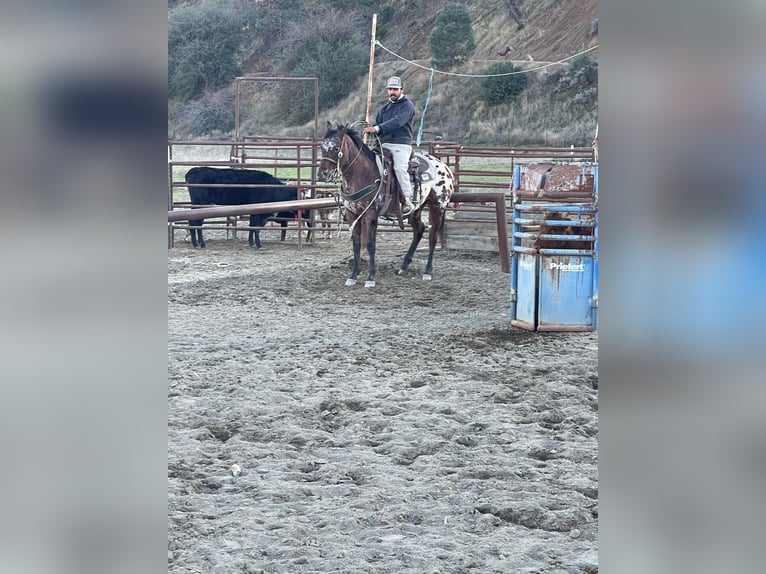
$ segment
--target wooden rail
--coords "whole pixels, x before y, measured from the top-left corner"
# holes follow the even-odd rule
[[[463,203],[468,202],[494,202],[497,228],[498,244],[500,259],[501,270],[505,273],[510,273],[510,256],[508,240],[507,223],[505,196],[505,192],[454,192],[450,201]]]

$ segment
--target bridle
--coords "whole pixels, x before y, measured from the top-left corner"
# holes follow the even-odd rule
[[[327,179],[344,182],[343,171],[347,172],[363,152],[363,146],[359,146],[355,156],[341,167],[341,163],[348,148],[345,132],[339,130],[333,139],[327,139],[322,142],[323,155],[322,160],[326,160],[335,164],[335,169],[327,174]],[[341,197],[347,202],[353,202],[358,201],[374,193],[374,197],[367,204],[351,225],[351,230],[360,219],[362,215],[372,207],[385,186],[385,180],[381,173],[381,177],[361,189],[354,191],[341,190]],[[337,150],[335,157],[327,155]]]
[[[345,133],[341,136],[336,136],[338,140],[326,140],[322,143],[322,147],[325,154],[337,148],[336,159],[327,155],[323,155],[322,160],[326,160],[334,163],[336,167],[329,175],[335,174],[332,179],[342,179],[341,161],[344,156],[344,147],[347,146],[346,141]],[[352,160],[347,163],[343,169],[347,169],[351,167],[363,151],[360,146],[356,154]],[[330,143],[335,144],[330,147]]]

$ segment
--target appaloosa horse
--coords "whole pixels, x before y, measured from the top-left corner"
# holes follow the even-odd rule
[[[326,181],[341,180],[341,196],[344,201],[344,218],[351,227],[354,262],[351,273],[346,282],[347,287],[355,285],[360,271],[361,246],[365,243],[369,257],[369,273],[364,287],[375,287],[375,268],[376,234],[379,216],[401,219],[398,185],[392,169],[384,170],[378,164],[379,155],[364,143],[358,133],[347,125],[333,127],[328,121],[327,131],[322,140],[322,157],[319,169],[319,177]],[[434,250],[445,219],[445,211],[454,189],[454,177],[448,166],[433,156],[416,152],[410,166],[418,166],[413,184],[415,210],[407,218],[413,230],[413,239],[403,260],[399,274],[407,270],[425,230],[425,225],[421,218],[423,207],[428,206],[430,228],[428,257],[422,280],[431,280]],[[384,172],[388,173],[391,181],[387,183]]]

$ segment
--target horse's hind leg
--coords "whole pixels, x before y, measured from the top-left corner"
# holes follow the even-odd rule
[[[413,231],[413,239],[409,248],[404,257],[402,264],[398,273],[400,275],[407,270],[413,259],[416,249],[424,234],[425,226],[419,213],[410,218]]]
[[[431,223],[431,227],[429,231],[429,249],[427,262],[422,279],[427,281],[432,279],[432,271],[434,251],[444,223],[444,210],[434,205],[429,205],[429,216]]]

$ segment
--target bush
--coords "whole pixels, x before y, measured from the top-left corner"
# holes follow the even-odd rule
[[[389,5],[385,5],[379,10],[376,29],[376,39],[379,40],[384,39],[389,32],[389,27],[392,23],[395,29],[397,24],[395,20],[395,14],[393,6]]]
[[[587,54],[583,54],[572,59],[566,72],[559,77],[556,91],[562,92],[577,88],[583,89],[595,86],[598,82],[598,63],[593,61]]]
[[[480,99],[485,102],[490,106],[494,106],[500,104],[511,101],[526,89],[528,82],[527,74],[521,73],[512,63],[499,63],[489,67],[484,73],[489,76],[482,79],[481,88]]]
[[[230,84],[239,73],[237,54],[240,43],[240,20],[234,15],[209,8],[185,7],[172,12],[169,17],[168,28],[168,94],[171,99],[188,101],[198,96],[207,90],[213,90]]]
[[[435,67],[444,69],[450,67],[466,58],[476,48],[472,28],[472,20],[466,8],[461,3],[451,2],[436,17],[434,28],[429,37],[428,42],[432,57],[432,62]]]
[[[571,99],[572,103],[581,106],[590,105],[596,102],[598,98],[597,88],[598,80],[598,63],[593,61],[587,54],[582,54],[572,59],[565,73],[558,74],[558,80],[554,92],[575,92]]]
[[[575,94],[572,100],[574,104],[583,105],[589,105],[595,103],[597,100],[597,91],[595,87],[591,87]]]
[[[216,92],[205,93],[203,97],[194,101],[176,106],[171,113],[171,122],[178,131],[178,136],[187,137],[208,136],[214,134],[224,134],[232,132],[235,127],[234,109],[235,105],[235,97],[229,88]]]
[[[364,28],[358,17],[337,12],[321,19],[312,19],[294,24],[283,39],[282,60],[278,71],[287,76],[298,77],[319,77],[319,109],[323,110],[337,105],[339,99],[345,96],[349,86],[355,84],[368,68],[368,43],[363,34]],[[277,118],[292,125],[304,123],[313,118],[313,86],[307,83],[286,82],[282,85],[276,111]]]

